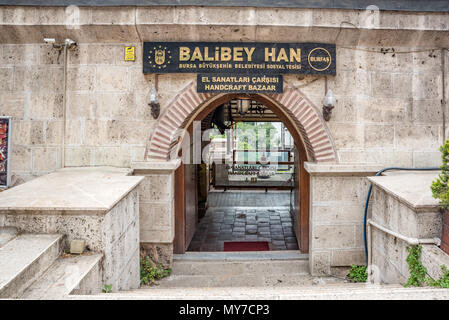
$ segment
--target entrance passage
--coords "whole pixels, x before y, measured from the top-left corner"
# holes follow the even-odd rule
[[[175,253],[194,252],[253,251],[272,251],[299,250],[300,242],[297,233],[301,230],[300,207],[300,173],[305,157],[299,150],[304,151],[303,146],[297,147],[301,140],[295,139],[290,132],[292,124],[284,124],[285,117],[279,116],[263,103],[246,96],[238,96],[210,110],[195,121],[201,120],[200,128],[203,141],[201,145],[202,164],[183,164],[176,174],[177,195],[175,248]],[[187,128],[191,136],[196,136],[191,125]],[[191,143],[190,153],[196,147]],[[302,190],[308,191],[308,186]]]
[[[224,251],[265,251],[265,244],[269,250],[299,250],[293,227],[293,220],[290,211],[290,192],[280,191],[267,192],[247,191],[243,190],[228,192],[210,192],[207,212],[200,221],[194,236],[187,251],[207,251],[211,252]],[[253,246],[243,244],[238,246],[238,242],[256,242]],[[234,246],[228,244],[235,242]]]

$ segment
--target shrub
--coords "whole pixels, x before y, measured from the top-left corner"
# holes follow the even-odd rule
[[[449,140],[447,140],[444,145],[440,147],[442,162],[441,171],[436,181],[432,182],[431,189],[433,197],[440,200],[440,204],[443,209],[449,209],[449,149]]]
[[[352,281],[357,282],[366,282],[368,277],[367,270],[366,266],[358,266],[352,265],[349,273],[349,277]]]
[[[171,274],[171,269],[165,269],[161,266],[157,266],[153,264],[150,260],[148,256],[144,257],[146,258],[141,258],[140,265],[140,274],[141,284],[147,285],[150,284],[154,284],[156,280],[158,280],[168,276]]]
[[[409,268],[410,276],[404,286],[408,287],[413,286],[421,286],[426,284],[428,279],[426,276],[427,272],[426,268],[423,265],[420,260],[421,255],[422,251],[422,245],[416,245],[418,246],[406,247],[409,254],[406,259]]]

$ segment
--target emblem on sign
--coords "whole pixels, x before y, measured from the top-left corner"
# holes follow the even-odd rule
[[[308,57],[308,62],[311,68],[317,71],[324,71],[330,67],[332,62],[332,57],[328,50],[325,50],[327,49],[321,47],[317,47],[310,51]]]
[[[148,57],[150,66],[153,68],[158,69],[162,69],[167,67],[167,64],[170,64],[172,56],[171,55],[171,51],[166,49],[168,48],[160,45],[156,47],[152,47],[154,49],[149,51],[150,55]]]
[[[159,65],[160,65],[164,64],[165,60],[165,50],[163,50],[157,49],[155,52],[155,63]]]

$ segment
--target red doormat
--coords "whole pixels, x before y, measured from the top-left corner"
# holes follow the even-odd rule
[[[257,242],[224,242],[224,251],[269,251],[269,243],[266,241],[261,241]]]

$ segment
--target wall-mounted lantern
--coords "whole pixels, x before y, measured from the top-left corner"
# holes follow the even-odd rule
[[[238,101],[238,111],[240,115],[244,116],[249,109],[251,104],[251,101],[247,98],[240,98]]]
[[[152,85],[148,94],[148,104],[151,108],[151,113],[154,119],[156,119],[159,117],[160,111],[160,105],[158,99],[158,93],[155,87],[153,86]]]
[[[323,117],[325,121],[329,121],[331,116],[332,110],[335,106],[336,102],[336,99],[332,91],[330,90],[328,90],[323,100]]]

